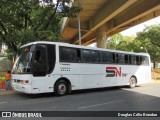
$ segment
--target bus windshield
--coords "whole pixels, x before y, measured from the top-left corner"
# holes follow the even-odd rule
[[[20,54],[17,55],[17,58],[15,63],[13,67],[12,73],[14,74],[14,73],[18,74],[31,73],[31,61],[33,53],[33,51],[35,47],[34,46],[36,45],[30,45],[32,46],[22,47],[24,48],[20,49],[20,53],[19,51]]]

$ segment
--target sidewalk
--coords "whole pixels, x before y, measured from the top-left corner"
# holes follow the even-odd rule
[[[155,81],[160,81],[160,73],[158,72],[152,72],[152,79],[157,80]]]
[[[158,83],[160,83],[160,80],[158,79],[154,80],[156,79],[152,79],[151,82]]]
[[[4,90],[0,90],[0,95],[6,95],[13,94],[16,93],[12,90],[6,90],[8,91]]]

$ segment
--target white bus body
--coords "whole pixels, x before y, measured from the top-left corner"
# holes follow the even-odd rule
[[[54,92],[58,95],[63,95],[72,90],[88,89],[93,88],[98,88],[115,86],[119,86],[128,85],[131,87],[135,87],[135,85],[146,83],[151,80],[151,69],[150,58],[147,53],[136,53],[120,51],[88,47],[84,46],[73,45],[65,43],[45,42],[35,42],[27,44],[21,47],[21,54],[17,58],[12,71],[12,84],[15,91],[17,91],[32,94],[51,92]],[[35,60],[44,61],[43,63],[36,65]],[[89,55],[92,54],[92,56]],[[27,59],[24,58],[27,57]]]

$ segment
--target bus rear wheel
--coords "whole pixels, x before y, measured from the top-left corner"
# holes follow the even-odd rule
[[[131,77],[130,79],[129,86],[130,88],[134,88],[136,85],[136,78],[135,77]]]
[[[54,91],[57,96],[62,96],[66,95],[67,91],[67,84],[64,80],[60,80],[55,84]]]

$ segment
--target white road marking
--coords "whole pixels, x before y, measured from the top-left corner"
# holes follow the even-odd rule
[[[0,102],[0,104],[5,104],[9,102],[7,102]]]
[[[92,107],[101,106],[102,105],[115,103],[124,101],[126,100],[120,100],[116,101],[109,102],[98,104],[87,106],[77,108],[80,110],[80,109],[84,109]]]

